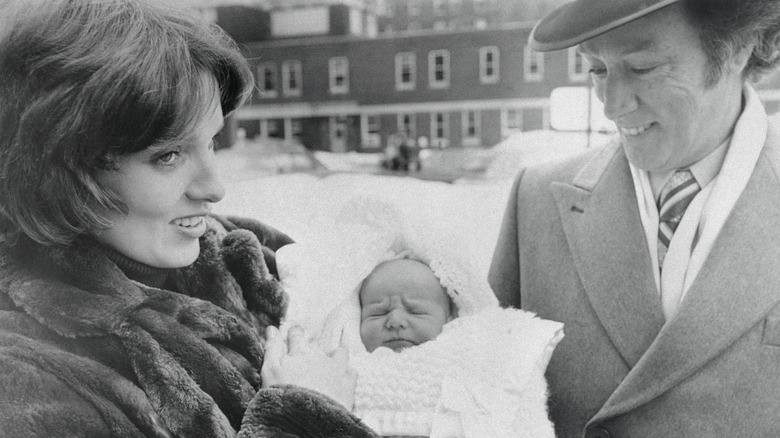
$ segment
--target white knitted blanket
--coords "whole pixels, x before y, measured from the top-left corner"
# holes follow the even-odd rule
[[[290,305],[281,331],[294,324],[301,325],[316,343],[327,352],[342,344],[348,347],[352,364],[358,373],[354,412],[381,435],[484,438],[495,437],[554,438],[554,431],[547,414],[547,389],[544,373],[552,351],[563,336],[562,324],[537,318],[531,313],[516,309],[501,309],[485,278],[476,275],[456,233],[439,230],[436,224],[407,223],[400,213],[390,205],[362,198],[350,201],[332,224],[324,224],[322,233],[316,238],[283,247],[277,253],[277,263],[282,282],[290,296]],[[428,263],[458,308],[458,317],[447,324],[436,339],[398,353],[382,347],[368,354],[359,336],[360,312],[358,293],[361,282],[379,262],[408,255]]]

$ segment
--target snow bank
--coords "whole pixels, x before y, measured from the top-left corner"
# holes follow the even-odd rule
[[[396,206],[413,223],[432,224],[463,235],[463,244],[473,257],[473,263],[483,276],[487,273],[510,189],[511,179],[479,184],[458,185],[429,181],[423,181],[408,177],[379,176],[360,174],[335,174],[322,178],[304,174],[287,174],[227,182],[227,195],[223,201],[215,205],[215,212],[247,216],[260,220],[285,232],[295,239],[301,241],[313,238],[321,225],[333,218],[353,196],[363,196],[382,200]]]

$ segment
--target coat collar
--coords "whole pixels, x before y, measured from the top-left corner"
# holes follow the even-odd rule
[[[748,183],[720,233],[710,253],[675,317],[666,324],[640,360],[591,422],[600,421],[633,409],[657,397],[678,384],[721,353],[763,319],[770,310],[780,303],[780,277],[775,271],[780,254],[780,186],[777,175],[780,171],[780,140],[770,127],[765,146]]]
[[[591,159],[570,184],[554,182],[551,188],[557,202],[565,233],[584,289],[602,325],[629,368],[635,365],[650,345],[664,323],[659,298],[655,290],[651,263],[639,215],[632,179],[623,149],[616,143],[603,149]]]
[[[770,129],[764,149],[748,184],[723,228],[708,258],[675,317],[666,326],[653,279],[652,268],[627,160],[621,146],[614,144],[595,155],[571,183],[553,183],[552,187],[568,242],[585,291],[605,331],[631,370],[590,423],[595,423],[631,410],[659,396],[682,381],[724,350],[763,318],[780,300],[780,277],[776,273],[776,262],[780,254],[780,182],[780,138]],[[712,321],[728,321],[720,325]]]

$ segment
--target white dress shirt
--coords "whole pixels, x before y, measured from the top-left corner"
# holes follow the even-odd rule
[[[707,156],[689,167],[701,189],[688,207],[671,240],[663,265],[663,276],[660,275],[657,252],[659,217],[656,200],[663,186],[674,171],[659,173],[651,173],[637,168],[630,164],[641,219],[645,232],[654,272],[655,281],[667,321],[672,318],[706,259],[724,223],[747,184],[766,140],[767,120],[766,113],[755,91],[749,84],[743,90],[744,108],[735,126],[732,136]]]

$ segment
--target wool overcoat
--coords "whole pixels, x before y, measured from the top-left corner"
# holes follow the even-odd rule
[[[505,216],[490,272],[490,282],[501,302],[535,312],[542,318],[563,322],[566,335],[553,354],[546,374],[550,387],[550,413],[559,437],[759,437],[780,436],[780,191],[780,140],[771,126],[754,171],[675,316],[665,323],[628,162],[622,146],[613,144],[561,163],[526,169],[516,179]]]

